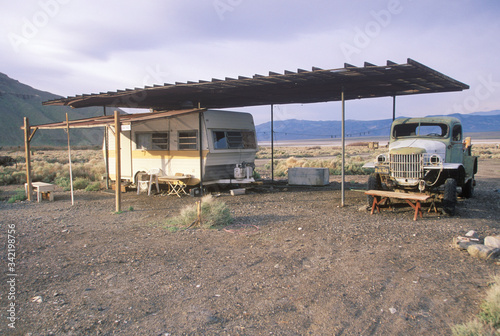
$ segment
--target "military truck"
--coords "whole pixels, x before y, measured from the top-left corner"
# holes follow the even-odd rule
[[[388,153],[378,155],[375,162],[365,164],[364,168],[374,168],[374,173],[370,174],[367,186],[367,190],[382,190],[427,193],[440,200],[443,212],[450,215],[454,214],[457,201],[457,187],[460,188],[461,196],[467,198],[472,197],[475,184],[474,176],[477,172],[478,166],[478,158],[471,155],[471,138],[464,139],[462,126],[460,120],[453,117],[426,117],[424,118],[398,118],[392,123]],[[374,198],[369,197],[368,201],[370,206]]]

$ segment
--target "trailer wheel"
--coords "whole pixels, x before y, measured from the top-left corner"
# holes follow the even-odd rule
[[[456,206],[457,200],[457,194],[456,190],[457,184],[456,180],[452,178],[448,178],[445,182],[444,187],[444,192],[442,204],[442,208],[444,213],[448,215],[453,216],[455,213]]]
[[[462,188],[461,196],[466,198],[470,198],[473,197],[474,189],[474,176],[472,176],[472,178],[467,182],[466,182]]]
[[[373,173],[369,175],[367,185],[367,190],[382,190],[382,185],[381,181],[380,174],[376,173]],[[368,195],[367,198],[368,206],[372,207],[373,203],[373,196]]]

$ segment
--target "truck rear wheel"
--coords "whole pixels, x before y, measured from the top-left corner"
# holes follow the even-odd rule
[[[457,184],[456,180],[452,178],[448,178],[445,182],[444,187],[444,192],[442,204],[442,208],[444,213],[448,215],[453,216],[455,213],[456,206],[457,200],[457,192],[456,190]]]
[[[382,185],[381,181],[380,174],[376,173],[373,173],[369,175],[367,185],[367,190],[382,190]],[[373,205],[373,196],[367,196],[368,207]]]

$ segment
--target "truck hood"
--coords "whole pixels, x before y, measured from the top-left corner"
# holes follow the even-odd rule
[[[408,139],[402,140],[395,141],[389,145],[389,152],[393,154],[418,154],[422,153],[439,154],[444,156],[446,151],[446,145],[439,141],[419,139]]]

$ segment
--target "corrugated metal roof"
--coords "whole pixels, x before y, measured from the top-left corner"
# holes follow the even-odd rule
[[[285,70],[284,74],[271,72],[266,76],[256,74],[252,77],[227,78],[204,81],[159,85],[95,94],[87,94],[47,101],[43,105],[66,105],[74,107],[103,106],[145,108],[152,108],[156,110],[175,110],[198,106],[205,108],[225,108],[277,104],[304,103],[314,103],[341,100],[342,89],[346,100],[377,97],[456,91],[461,91],[469,88],[469,86],[445,75],[409,58],[406,64],[398,64],[387,60],[387,65],[379,66],[366,62],[362,68],[345,63],[343,68],[326,70],[312,67],[312,71],[299,69],[295,72]]]
[[[188,109],[182,110],[160,112],[141,113],[129,114],[120,114],[120,122],[122,125],[126,125],[134,123],[161,118],[166,118],[176,116],[183,114],[196,113],[206,111],[206,109]],[[103,127],[109,125],[113,125],[115,121],[114,118],[114,114],[109,116],[93,117],[89,118],[69,121],[70,128],[84,128]],[[67,127],[66,121],[33,126],[31,126],[40,129],[66,129]],[[20,128],[24,129],[24,126]]]

